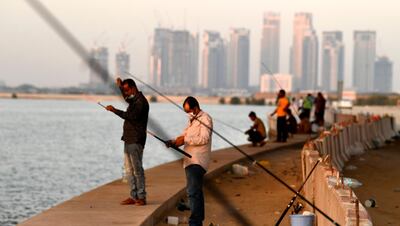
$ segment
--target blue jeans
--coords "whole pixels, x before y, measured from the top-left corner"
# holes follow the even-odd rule
[[[127,176],[128,181],[130,185],[131,191],[130,195],[134,199],[146,199],[145,182],[144,170],[142,165],[143,153],[143,146],[140,144],[127,144],[125,143],[124,147],[124,151],[127,155],[128,161],[128,170],[129,174]]]
[[[203,177],[206,172],[201,165],[193,164],[186,167],[185,170],[187,182],[186,190],[189,198],[189,202],[191,211],[191,215],[189,219],[189,226],[201,226],[204,219],[204,197],[202,188],[203,184]]]

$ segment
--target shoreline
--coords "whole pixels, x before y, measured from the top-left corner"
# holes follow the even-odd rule
[[[36,93],[37,94],[31,93],[16,93],[17,97],[13,98],[13,93],[8,93],[0,92],[0,99],[17,99],[38,100],[74,100],[95,101],[95,102],[102,101],[116,101],[121,100],[121,97],[117,95],[108,95],[86,94],[56,94],[48,93],[44,94]],[[221,97],[212,97],[200,96],[196,98],[202,103],[207,104],[220,104],[219,101]],[[161,103],[167,103],[168,101],[164,98],[160,98],[160,96],[150,95],[145,95],[149,102],[152,102],[151,98],[156,96],[157,100],[153,102]],[[173,101],[179,103],[183,102],[186,96],[166,96]],[[229,97],[223,97],[226,99]]]

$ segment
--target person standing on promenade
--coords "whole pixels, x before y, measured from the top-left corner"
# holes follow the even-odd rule
[[[292,112],[291,109],[287,109],[287,114],[288,116],[287,120],[288,134],[290,134],[290,136],[292,139],[297,132],[297,121]]]
[[[187,183],[186,190],[188,195],[191,212],[191,215],[189,219],[189,226],[201,226],[205,217],[203,188],[203,179],[209,165],[211,152],[212,134],[213,125],[212,118],[205,112],[201,110],[198,101],[193,97],[189,96],[184,100],[183,105],[184,111],[189,114],[189,121],[187,126],[184,130],[182,134],[175,139],[167,142],[167,147],[174,146],[178,147],[184,145],[184,150],[192,156],[192,158],[184,157],[183,162],[183,166],[185,170]]]
[[[277,114],[277,137],[276,142],[286,142],[288,136],[287,127],[286,116],[287,118],[287,109],[289,108],[290,104],[288,99],[287,99],[285,91],[281,89],[278,94],[277,101],[277,106],[275,110],[270,115],[271,117]]]
[[[266,131],[264,124],[261,119],[257,117],[255,112],[251,111],[249,114],[249,118],[254,122],[250,129],[245,132],[245,134],[248,134],[249,136],[248,140],[251,141],[253,146],[255,146],[258,144],[261,146],[265,145]]]
[[[130,197],[120,203],[122,205],[135,205],[139,206],[146,205],[146,200],[145,179],[143,165],[142,161],[143,157],[143,151],[145,146],[147,135],[147,126],[149,109],[149,105],[147,100],[142,93],[138,89],[133,79],[127,79],[123,81],[117,78],[117,84],[120,88],[122,92],[122,95],[129,105],[126,111],[119,110],[110,105],[106,107],[107,110],[113,112],[124,120],[122,140],[124,141],[124,152],[128,158],[127,161],[129,169],[126,171],[129,172],[128,179],[131,191],[130,193]]]
[[[324,114],[325,110],[326,100],[323,96],[321,92],[318,92],[317,96],[314,102],[315,106],[315,121],[319,126],[323,126],[324,124]]]
[[[312,97],[311,93],[308,93],[306,97],[303,102],[302,109],[302,111],[300,115],[300,119],[306,119],[310,122],[311,110],[313,106],[313,101],[314,103],[313,96]]]

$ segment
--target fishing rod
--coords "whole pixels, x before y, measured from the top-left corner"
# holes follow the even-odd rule
[[[263,65],[264,70],[270,74],[271,74],[271,75],[273,79],[279,87],[282,91],[283,89],[281,85],[278,80],[277,80],[275,76],[268,68],[264,63],[265,62],[261,62],[262,67]],[[298,114],[297,108],[296,110],[293,106],[292,110],[293,109],[297,116],[298,118],[299,116],[299,112]],[[290,100],[289,101],[290,103]]]
[[[207,128],[213,133],[229,144],[243,155],[250,161],[255,165],[259,166],[259,167],[271,176],[288,189],[299,197],[316,210],[328,220],[333,224],[337,226],[341,226],[339,224],[326,214],[326,213],[316,206],[297,191],[295,190],[280,178],[261,164],[251,156],[246,153],[236,145],[234,144],[218,132],[200,120],[196,117],[193,118],[196,120]],[[158,94],[164,98],[169,102],[177,107],[183,111],[184,111],[184,109],[173,101],[168,97],[145,82],[141,80],[141,79],[127,71],[125,73],[127,74],[144,85]]]
[[[280,88],[281,89],[283,89],[279,82],[278,81],[275,77],[275,76],[268,68],[264,63],[265,62],[261,62],[262,65],[265,71],[266,70],[270,75],[271,73],[271,77],[272,76],[274,80]]]
[[[283,212],[282,213],[280,217],[276,223],[275,226],[279,226],[281,222],[285,216],[286,214],[294,203],[297,197],[297,195],[294,195]],[[303,188],[307,182],[308,180],[311,176],[313,172],[316,168],[317,166],[321,161],[321,159],[319,158],[307,176],[305,180],[301,185],[297,192],[300,193]]]
[[[242,131],[242,130],[227,123],[221,120],[214,118],[214,120],[228,127],[230,127],[230,128],[242,133],[244,133],[244,131]]]
[[[189,158],[192,158],[192,156],[178,147],[174,146],[169,146],[169,147],[182,154]],[[146,132],[151,135],[155,138],[160,141],[166,145],[168,144],[168,141],[165,140],[161,138],[154,133],[148,130]],[[99,102],[96,103],[101,106],[105,109],[106,109],[106,106],[105,106]]]

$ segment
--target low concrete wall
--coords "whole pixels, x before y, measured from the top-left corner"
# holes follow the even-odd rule
[[[360,203],[352,189],[343,184],[340,173],[351,156],[362,154],[367,150],[379,147],[385,144],[385,141],[389,140],[398,133],[395,132],[395,121],[393,117],[387,117],[360,115],[354,116],[338,114],[335,118],[344,120],[334,124],[331,130],[322,132],[318,138],[307,143],[302,150],[302,166],[303,178],[304,180],[312,168],[320,157],[329,156],[325,162],[319,164],[306,184],[304,188],[305,196],[317,206],[324,211],[341,225],[363,225],[368,226],[373,224],[366,210]],[[317,217],[317,226],[333,225],[333,224],[317,212],[315,212]],[[340,181],[338,182],[328,181],[330,177],[334,181]]]

